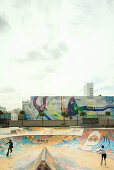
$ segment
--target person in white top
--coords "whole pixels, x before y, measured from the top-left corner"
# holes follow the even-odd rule
[[[104,145],[102,145],[102,148],[97,152],[101,151],[101,157],[102,155],[101,160],[101,167],[103,163],[103,159],[104,157],[105,165],[106,167],[106,156],[107,158],[106,152],[104,148]]]

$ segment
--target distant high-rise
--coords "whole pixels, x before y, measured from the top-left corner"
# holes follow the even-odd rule
[[[93,96],[93,83],[88,83],[84,85],[84,96]]]

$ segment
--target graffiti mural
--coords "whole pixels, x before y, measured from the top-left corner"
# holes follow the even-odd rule
[[[75,120],[77,119],[77,115],[79,115],[81,111],[85,111],[87,113],[87,117],[94,117],[100,115],[105,115],[106,110],[111,112],[111,117],[109,118],[113,119],[114,117],[114,96],[98,96],[94,97],[80,96],[32,96],[29,102],[27,103],[23,106],[26,113],[25,114],[25,119],[28,120],[41,120],[40,114],[39,114],[42,110],[45,114],[44,119],[47,120],[63,120],[63,116],[61,114],[62,111],[65,111],[67,114],[67,120],[71,119]]]
[[[11,133],[8,138],[1,138],[0,141],[0,161],[1,165],[5,168],[2,169],[20,169],[32,169],[31,167],[38,164],[41,152],[45,147],[48,148],[49,153],[51,157],[47,157],[49,158],[49,162],[48,163],[52,164],[54,159],[58,166],[59,165],[65,169],[69,169],[69,170],[78,168],[83,169],[92,168],[93,164],[86,163],[90,155],[95,159],[93,160],[95,164],[98,159],[100,155],[96,152],[100,149],[103,144],[104,146],[107,154],[108,163],[110,160],[110,165],[111,167],[114,162],[114,130],[112,129],[102,129],[94,128],[96,129],[86,128],[80,128],[80,130],[76,128],[66,129],[66,130],[62,128],[55,128],[51,129],[54,130],[54,134],[47,133],[47,128],[28,128],[25,130],[29,132],[31,131],[30,135],[12,136],[11,135],[10,137]],[[12,154],[11,152],[8,159],[6,156],[8,146],[6,144],[9,140],[10,139],[12,140],[14,145]],[[69,135],[68,129],[70,132],[71,130],[71,134],[75,134],[76,135]],[[35,130],[36,132],[37,130],[37,135],[33,135]],[[60,135],[58,135],[58,131],[60,131]],[[46,130],[46,136],[45,134],[44,136],[45,132]],[[82,158],[81,163],[80,162],[80,158],[81,160]],[[64,134],[65,132],[65,135],[61,135]],[[41,132],[42,129],[42,134]],[[9,163],[7,162],[10,161]],[[11,163],[12,160],[12,165]],[[83,160],[83,165],[82,163]]]
[[[82,148],[83,150],[90,151],[94,151],[99,150],[99,148],[103,145],[104,145],[106,150],[110,153],[111,151],[113,154],[114,150],[114,139],[113,135],[114,131],[113,129],[108,130],[102,129],[84,129],[83,135],[83,139],[81,140],[82,146],[83,144]]]
[[[73,128],[67,129],[53,128],[52,130],[56,131],[54,133],[54,134],[47,133],[47,129],[49,128],[37,128],[37,132],[36,135],[32,135],[34,134],[34,129],[31,129],[31,134],[29,129],[26,129],[26,131],[28,131],[30,135],[16,136],[10,136],[7,138],[1,138],[0,141],[0,145],[1,153],[0,151],[1,157],[4,155],[4,151],[7,152],[7,146],[6,144],[9,140],[10,139],[13,141],[14,145],[14,150],[16,151],[22,149],[23,146],[27,144],[35,144],[39,145],[44,144],[57,146],[66,145],[78,145],[78,148],[82,150],[89,151],[95,151],[99,149],[103,144],[108,153],[113,153],[114,151],[114,138],[113,133],[114,135],[114,130],[112,129],[93,129],[87,128],[81,129]],[[60,131],[60,134],[58,134],[58,131]],[[45,136],[45,132],[46,130],[46,134]]]

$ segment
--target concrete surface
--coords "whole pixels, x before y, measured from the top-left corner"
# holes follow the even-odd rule
[[[19,170],[23,170],[27,169],[32,170],[40,164],[42,160],[41,157],[42,152],[46,147],[47,151],[45,153],[47,154],[46,161],[47,165],[52,169],[57,169],[73,170],[77,169],[82,170],[94,170],[99,169],[97,170],[108,169],[114,169],[114,129],[105,129],[75,128],[43,128],[33,127],[31,128],[27,128],[21,129],[17,128],[9,129],[5,128],[4,130],[0,129],[0,170],[9,170],[14,169]],[[100,149],[102,144],[104,145],[107,153],[107,166],[101,166],[100,163],[101,155],[95,152]],[[14,145],[13,152],[6,158],[7,148],[6,142],[10,139],[13,141]]]

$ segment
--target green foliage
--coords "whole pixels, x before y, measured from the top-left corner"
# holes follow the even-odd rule
[[[0,115],[3,114],[3,111],[0,110]]]
[[[62,110],[61,115],[64,117],[68,117],[68,116],[67,112],[63,111]]]
[[[39,115],[40,117],[44,117],[45,115],[44,110],[43,110],[39,112]]]
[[[4,112],[0,110],[0,117],[1,119],[1,115],[5,113]]]
[[[68,127],[67,123],[62,123],[61,126]]]
[[[74,115],[75,115],[79,114],[80,108],[80,106],[79,108],[77,104],[71,105],[70,103],[69,108],[71,111],[71,113],[72,111]],[[82,111],[82,110],[81,109],[81,111]]]
[[[80,116],[84,117],[85,116],[87,115],[85,111],[81,111]]]
[[[84,110],[82,108],[78,107],[78,111],[82,112]]]
[[[22,125],[23,127],[23,123],[25,112],[24,110],[20,110],[20,115],[18,117],[19,120],[22,120]]]
[[[21,109],[20,114],[24,115],[26,113],[24,112],[26,111],[22,110]]]
[[[111,114],[111,112],[110,111],[106,111],[105,114],[106,116],[110,116]]]

